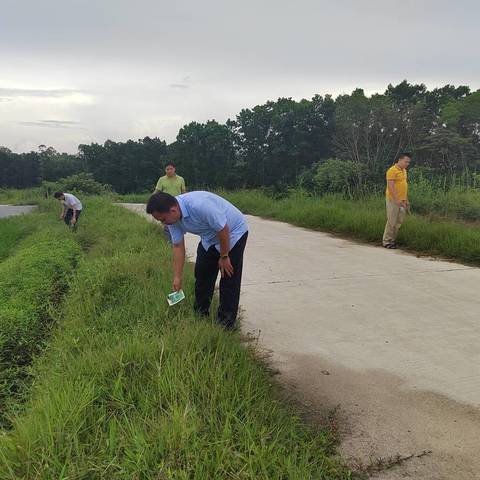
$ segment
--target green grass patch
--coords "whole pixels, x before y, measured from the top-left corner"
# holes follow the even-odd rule
[[[443,190],[434,188],[427,182],[420,182],[409,187],[409,194],[412,206],[414,212],[431,217],[433,219],[442,219],[469,222],[480,222],[480,189],[476,188],[453,187],[447,190]]]
[[[246,213],[273,218],[303,227],[325,231],[380,245],[386,220],[384,200],[376,197],[363,200],[347,200],[336,196],[314,197],[293,196],[279,200],[267,196],[259,191],[237,191],[220,193]],[[400,246],[425,255],[434,255],[475,265],[480,265],[480,230],[476,224],[470,224],[425,217],[420,215],[413,214],[408,216],[400,231],[398,242]]]
[[[78,244],[70,238],[62,238],[60,230],[48,223],[49,229],[45,226],[25,239],[15,252],[0,264],[0,422],[6,418],[7,404],[14,404],[21,401],[25,388],[29,383],[30,365],[34,356],[42,350],[46,334],[50,327],[51,317],[50,310],[59,304],[61,297],[67,288],[69,276],[78,260],[80,250]],[[0,223],[0,233],[7,231],[10,239],[22,237],[28,228],[10,228],[15,222]],[[21,219],[31,227],[32,219]],[[42,215],[31,215],[36,221]]]
[[[166,301],[171,279],[171,252],[163,238],[162,229],[125,210],[100,199],[88,199],[81,227],[76,238],[86,249],[61,310],[57,315],[58,326],[46,352],[34,365],[35,384],[25,411],[14,419],[11,431],[0,437],[0,479],[167,479],[337,479],[347,479],[351,477],[332,456],[332,439],[328,432],[307,428],[292,409],[279,402],[269,373],[256,361],[254,350],[241,344],[237,335],[225,332],[214,323],[197,318],[192,312],[193,282],[191,272],[187,272],[184,289],[188,299],[174,308],[169,308]]]
[[[0,189],[0,204],[23,205],[31,205],[40,203],[45,197],[44,191],[40,186],[35,188],[27,189]]]
[[[19,216],[0,219],[0,262],[11,254],[19,244],[20,241],[35,231],[38,225],[37,216],[33,215],[21,215]]]
[[[118,195],[117,194],[116,199],[118,202],[129,203],[146,203],[153,192],[145,192],[143,193],[137,193]]]

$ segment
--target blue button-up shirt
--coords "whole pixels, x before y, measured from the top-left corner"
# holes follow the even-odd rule
[[[231,250],[237,242],[248,230],[248,225],[244,216],[236,207],[226,200],[215,194],[203,191],[195,191],[179,195],[175,197],[179,204],[182,216],[180,220],[172,225],[167,225],[172,238],[172,243],[176,244],[182,241],[185,233],[189,232],[200,236],[203,247],[207,250],[213,245],[220,251],[220,245],[218,233],[228,224],[230,235],[230,241],[229,246]]]

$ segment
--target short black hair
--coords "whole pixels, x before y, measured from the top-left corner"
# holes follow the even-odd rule
[[[173,207],[177,205],[178,203],[174,196],[164,192],[157,192],[152,195],[149,199],[146,208],[146,213],[151,214],[154,212],[165,213],[169,211]]]
[[[412,154],[410,152],[406,151],[402,151],[397,155],[396,160],[397,162],[401,159],[405,157],[412,158]]]
[[[170,162],[168,162],[165,164],[165,168],[169,167],[167,166],[173,166],[171,167],[176,168],[176,165],[172,162],[168,161]]]
[[[54,198],[59,199],[63,194],[64,196],[64,193],[59,191],[58,191],[54,193]]]

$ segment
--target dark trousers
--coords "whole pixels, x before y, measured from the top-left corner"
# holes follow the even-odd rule
[[[234,270],[233,274],[230,278],[226,276],[220,280],[220,303],[217,315],[217,319],[220,325],[229,330],[234,327],[238,311],[239,303],[244,252],[248,236],[247,231],[236,243],[229,253],[230,260]],[[194,307],[197,312],[203,315],[209,315],[210,307],[219,270],[218,264],[220,255],[217,249],[212,245],[207,251],[200,242],[197,249],[197,255],[195,267],[195,303]]]
[[[73,209],[68,209],[65,215],[64,220],[64,221],[67,226],[69,226],[73,216]],[[77,224],[82,211],[82,210],[76,210],[76,216]]]

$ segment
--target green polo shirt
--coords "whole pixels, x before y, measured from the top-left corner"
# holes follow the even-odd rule
[[[164,192],[169,194],[173,196],[176,196],[186,191],[184,178],[178,175],[172,176],[174,177],[169,177],[165,175],[165,176],[160,177],[158,181],[156,186],[156,190]]]

